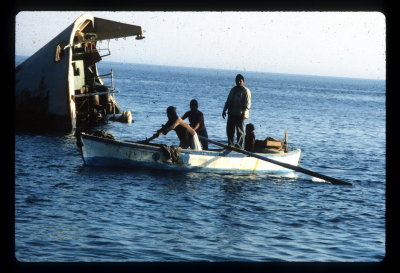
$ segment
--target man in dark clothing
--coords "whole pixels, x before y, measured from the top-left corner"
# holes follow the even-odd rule
[[[198,110],[198,104],[197,100],[193,99],[192,99],[190,103],[190,108],[191,110],[185,113],[181,118],[184,120],[188,117],[189,118],[190,126],[195,130],[198,135],[208,138],[207,130],[206,129],[204,120],[204,116],[202,112]],[[208,150],[208,142],[204,140],[201,140],[201,142],[203,150]]]
[[[251,123],[250,123],[246,125],[246,129],[245,144],[245,150],[251,152],[255,152],[255,136],[254,131],[255,129],[253,124]]]
[[[228,145],[234,145],[234,136],[236,131],[237,142],[236,145],[243,150],[244,146],[244,119],[249,118],[249,110],[251,106],[251,93],[249,89],[244,86],[244,77],[240,74],[238,74],[235,80],[237,85],[231,89],[227,99],[221,116],[225,119],[226,115],[226,111],[228,110],[228,119],[226,129],[228,141]]]

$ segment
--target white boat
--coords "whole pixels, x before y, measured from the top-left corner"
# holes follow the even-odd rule
[[[78,146],[80,146],[83,159],[85,164],[90,166],[131,167],[174,170],[192,172],[242,173],[265,173],[278,174],[292,172],[292,170],[283,167],[248,155],[225,149],[206,150],[200,151],[179,148],[174,151],[178,151],[179,157],[174,160],[169,156],[165,148],[170,146],[155,144],[145,144],[138,142],[121,141],[80,133],[78,136]],[[286,152],[272,153],[259,153],[255,154],[263,157],[294,166],[298,166],[301,153],[301,149],[293,149]]]

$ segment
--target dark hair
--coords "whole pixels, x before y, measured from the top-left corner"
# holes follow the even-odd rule
[[[246,125],[246,133],[250,133],[254,131],[255,129],[254,125],[251,123],[250,123]]]
[[[177,115],[176,112],[176,108],[173,106],[169,106],[166,111],[167,113],[167,115]]]
[[[190,106],[194,106],[194,107],[198,108],[198,103],[196,99],[192,99],[190,102]]]
[[[243,75],[239,74],[238,73],[235,79],[236,81],[240,80],[240,79],[244,81],[244,79]]]

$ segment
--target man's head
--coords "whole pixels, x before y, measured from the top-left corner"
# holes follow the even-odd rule
[[[237,74],[236,78],[235,79],[236,85],[239,86],[244,86],[244,78],[241,74]]]
[[[177,115],[176,112],[176,108],[173,106],[169,106],[166,111],[167,113],[168,118],[171,119],[169,118],[173,118]]]
[[[246,125],[246,134],[252,133],[255,129],[254,125],[251,123],[250,123]]]
[[[193,99],[190,101],[190,109],[193,111],[198,109],[198,104],[197,100]]]

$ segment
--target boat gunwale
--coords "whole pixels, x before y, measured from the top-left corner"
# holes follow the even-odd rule
[[[140,143],[133,141],[128,141],[112,139],[95,136],[88,134],[84,133],[80,133],[80,136],[91,140],[98,141],[105,143],[115,144],[131,148],[137,148],[156,151],[161,151],[161,147]],[[237,152],[224,149],[220,151],[204,150],[199,151],[195,150],[187,149],[181,149],[181,153],[186,154],[200,155],[213,156],[220,156],[225,157],[229,155],[229,157],[249,157],[249,156]],[[302,151],[298,148],[294,148],[293,150],[287,152],[281,153],[255,153],[258,155],[268,157],[268,158],[273,157],[284,157],[291,156]],[[162,145],[161,143],[156,145]]]

